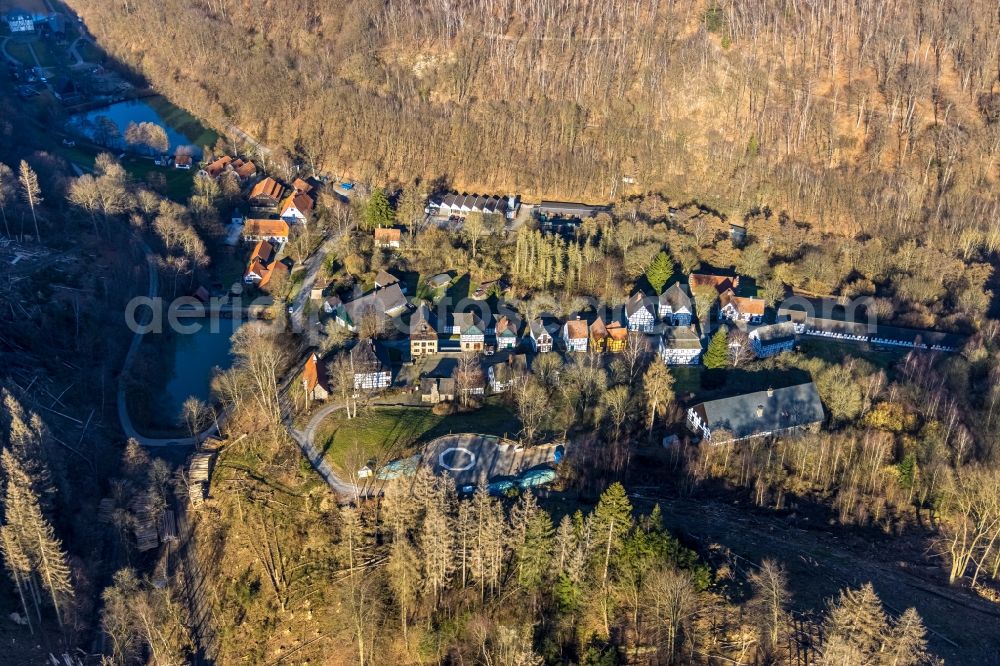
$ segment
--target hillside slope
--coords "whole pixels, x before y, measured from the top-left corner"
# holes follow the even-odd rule
[[[1000,141],[998,70],[1000,19],[992,2],[948,0],[928,6],[913,0],[838,0],[828,3],[743,2],[580,0],[517,2],[510,0],[311,0],[291,11],[282,3],[229,0],[104,3],[93,0],[70,0],[106,50],[142,72],[175,101],[222,128],[230,122],[325,169],[368,179],[442,178],[459,189],[517,191],[525,195],[606,200],[623,194],[623,176],[636,178],[634,189],[698,199],[730,215],[764,204],[840,232],[873,232],[878,224],[907,235],[928,219],[959,237],[966,226],[998,219],[994,185]]]

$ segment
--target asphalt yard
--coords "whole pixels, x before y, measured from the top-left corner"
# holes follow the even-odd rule
[[[477,483],[482,474],[488,482],[505,477],[516,477],[526,470],[543,465],[554,465],[557,444],[547,444],[526,448],[510,441],[493,436],[470,434],[454,434],[438,438],[424,446],[423,461],[431,466],[436,474],[449,474],[460,488]]]

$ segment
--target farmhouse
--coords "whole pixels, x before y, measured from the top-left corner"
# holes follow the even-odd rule
[[[602,317],[598,316],[589,326],[589,347],[591,351],[601,353],[605,351],[605,344],[608,337],[608,331]]]
[[[453,317],[454,323],[454,327],[460,336],[460,342],[462,351],[482,351],[484,347],[485,337],[485,326],[479,316],[473,312],[466,312],[462,313],[455,313]]]
[[[318,356],[314,353],[310,353],[303,368],[302,377],[302,383],[304,391],[308,399],[314,401],[325,401],[329,396],[329,386],[325,369],[320,362]]]
[[[277,207],[284,189],[283,185],[271,177],[266,177],[255,184],[252,189],[248,198],[251,205],[258,208],[272,209]]]
[[[425,378],[420,380],[420,397],[422,402],[432,404],[437,404],[441,402],[449,402],[454,401],[456,393],[456,382],[454,378],[448,377],[443,378]]]
[[[735,322],[743,322],[755,324],[762,322],[765,311],[765,302],[761,299],[736,296],[732,289],[728,289],[719,296],[719,316],[723,319]]]
[[[515,383],[527,375],[528,369],[527,357],[523,354],[509,355],[505,360],[490,366],[487,371],[488,380],[492,392],[500,393],[511,389]]]
[[[353,332],[357,330],[365,316],[372,316],[379,329],[385,325],[388,318],[402,314],[410,305],[397,283],[384,289],[380,289],[369,292],[358,298],[345,303],[340,303],[334,306],[337,323]]]
[[[679,282],[675,283],[660,295],[658,301],[658,315],[663,322],[670,326],[689,326],[693,316],[692,300]]]
[[[652,332],[655,324],[655,318],[654,305],[651,299],[647,298],[642,292],[637,292],[625,302],[625,312],[628,323],[629,330],[650,333]]]
[[[9,29],[12,34],[34,32],[35,28],[34,20],[32,14],[21,9],[13,9],[6,14],[5,19]]]
[[[297,192],[290,195],[283,200],[280,206],[279,214],[281,218],[290,224],[301,223],[306,223],[314,207],[314,202],[311,196],[305,193]]]
[[[239,178],[242,183],[255,176],[257,172],[255,164],[251,161],[244,161],[241,159],[237,159],[232,162],[230,166]]]
[[[270,241],[259,240],[257,243],[250,257],[247,268],[244,274],[243,281],[247,284],[254,284],[260,287],[265,287],[270,280],[272,273],[272,265],[277,251]]]
[[[494,332],[496,339],[498,350],[508,349],[512,349],[516,347],[518,343],[518,334],[520,327],[520,320],[511,315],[494,315],[495,319],[495,325]]]
[[[415,358],[420,356],[436,354],[438,350],[438,335],[433,320],[433,316],[428,306],[422,303],[411,318],[409,333],[411,358]]]
[[[553,348],[553,337],[544,323],[542,319],[538,319],[532,320],[529,326],[529,339],[533,350],[537,353],[542,353],[551,352]]]
[[[698,274],[693,273],[689,277],[689,284],[691,291],[701,287],[713,287],[720,295],[728,290],[733,291],[739,288],[740,281],[739,276],[726,276],[720,275]]]
[[[617,321],[611,321],[606,328],[607,332],[606,351],[612,353],[619,353],[625,351],[628,345],[629,330]]]
[[[376,247],[389,248],[399,248],[401,244],[401,231],[396,228],[379,227],[374,230],[374,242]]]
[[[388,358],[383,349],[375,344],[371,338],[359,341],[350,351],[351,366],[354,377],[354,390],[364,389],[369,390],[382,389],[390,386],[392,377],[391,368]]]
[[[698,335],[688,326],[666,326],[664,330],[660,343],[658,351],[663,362],[668,365],[692,365],[698,363],[702,350],[702,344]]]
[[[577,315],[576,319],[567,321],[563,326],[562,337],[565,343],[568,352],[586,352],[588,348],[588,327],[587,322],[581,319]]]
[[[790,351],[794,346],[796,337],[795,326],[792,322],[785,322],[777,324],[762,326],[750,332],[749,339],[752,349],[757,357],[764,358],[776,355],[786,351]]]
[[[230,165],[233,161],[233,158],[227,155],[224,155],[205,166],[203,170],[204,174],[214,179],[219,177]]]
[[[717,444],[779,434],[801,429],[818,427],[826,416],[818,393],[814,384],[810,382],[781,389],[771,389],[702,403],[689,408],[687,414],[688,427],[707,442]]]
[[[263,240],[270,241],[277,244],[282,244],[288,240],[289,232],[288,223],[282,220],[260,219],[249,219],[245,221],[241,234],[241,238],[245,241],[259,241]]]

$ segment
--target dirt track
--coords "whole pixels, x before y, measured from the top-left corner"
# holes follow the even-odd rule
[[[849,537],[840,537],[824,530],[805,529],[788,525],[782,518],[747,512],[749,508],[710,500],[703,501],[657,498],[667,527],[704,547],[719,543],[754,564],[769,556],[786,565],[795,596],[794,604],[797,609],[823,609],[825,601],[846,585],[855,586],[871,581],[885,604],[896,614],[908,607],[915,606],[928,628],[928,642],[933,652],[953,665],[996,664],[1000,648],[1000,608],[962,590],[949,587],[913,571],[896,561],[887,547]],[[643,505],[641,492],[632,499],[637,506]],[[937,580],[942,575],[934,571]]]

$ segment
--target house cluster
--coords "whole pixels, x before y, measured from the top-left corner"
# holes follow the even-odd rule
[[[56,35],[65,35],[65,23],[63,15],[57,12],[33,13],[19,7],[13,7],[3,15],[3,19],[9,31],[13,35],[32,33],[39,31],[44,33],[49,32]]]
[[[516,195],[505,196],[458,193],[447,193],[433,196],[429,200],[424,212],[436,218],[450,220],[460,220],[472,213],[480,213],[490,215],[499,215],[509,220],[515,217],[520,206],[520,199]]]
[[[231,225],[233,242],[237,236],[244,241],[257,243],[244,272],[244,282],[262,287],[268,282],[268,267],[289,237],[291,227],[297,224],[307,224],[315,207],[315,189],[313,183],[297,177],[291,186],[287,186],[269,175],[253,183],[247,195],[250,214],[234,213]],[[208,178],[218,179],[224,172],[233,171],[243,184],[250,182],[257,176],[256,167],[251,162],[224,156],[208,164],[199,173]]]

